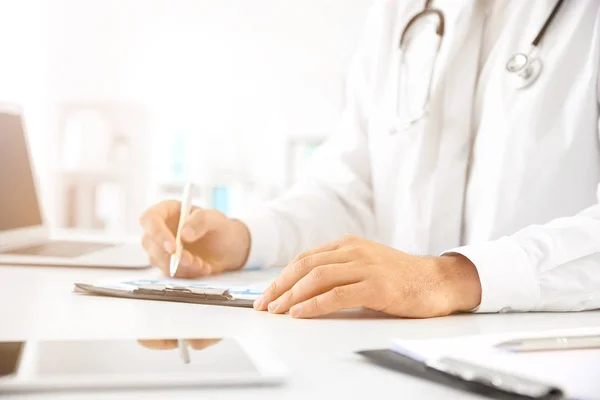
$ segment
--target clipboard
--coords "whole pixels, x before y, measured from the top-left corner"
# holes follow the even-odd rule
[[[566,399],[564,392],[559,388],[549,384],[484,367],[452,358],[444,358],[439,360],[434,364],[429,364],[399,353],[389,349],[376,349],[356,352],[377,365],[418,378],[423,379],[467,392],[482,395],[490,398],[506,400],[559,400]]]
[[[189,303],[211,305],[253,308],[254,298],[238,297],[227,289],[159,284],[152,284],[142,285],[132,290],[105,287],[81,283],[75,283],[75,292],[86,294],[121,298],[164,301]]]

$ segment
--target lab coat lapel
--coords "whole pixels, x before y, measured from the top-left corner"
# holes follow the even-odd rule
[[[433,185],[431,206],[430,237],[430,251],[435,254],[460,245],[462,232],[464,199],[474,131],[472,127],[474,94],[479,76],[479,61],[483,32],[484,14],[482,2],[474,0],[468,2],[458,14],[452,15],[450,10],[444,12],[452,19],[447,21],[449,39],[446,43],[446,50],[444,54],[444,70],[436,71],[436,104],[439,108],[436,112],[437,118],[432,119],[431,129],[437,131],[439,139],[435,172],[432,181]]]
[[[462,213],[456,211],[462,209],[470,148],[471,133],[472,100],[477,77],[482,18],[479,11],[478,1],[466,1],[461,5],[454,1],[434,2],[445,14],[446,33],[441,46],[433,78],[428,116],[423,121],[400,135],[406,135],[411,150],[404,153],[402,167],[398,172],[397,187],[411,190],[396,195],[396,205],[401,223],[396,226],[395,239],[400,243],[414,243],[406,251],[435,254],[459,244],[461,235]],[[406,232],[405,226],[418,227],[415,232]]]

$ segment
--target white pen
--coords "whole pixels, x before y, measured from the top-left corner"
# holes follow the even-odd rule
[[[172,254],[170,258],[170,275],[172,279],[175,276],[180,262],[183,249],[183,244],[181,238],[181,232],[186,219],[190,211],[191,207],[192,183],[185,184],[182,200],[181,198],[181,204],[180,217],[176,237],[176,248],[175,253]]]
[[[185,364],[189,364],[190,362],[189,349],[188,351],[187,343],[182,339],[178,339],[177,342],[180,355],[180,356],[182,360]]]

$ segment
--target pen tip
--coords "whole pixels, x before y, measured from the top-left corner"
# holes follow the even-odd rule
[[[178,257],[171,257],[170,262],[170,277],[172,278],[175,276],[179,262],[180,261],[176,258]]]

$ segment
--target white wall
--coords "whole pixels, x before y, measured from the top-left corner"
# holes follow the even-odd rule
[[[172,130],[183,130],[194,139],[192,144],[207,173],[230,172],[249,175],[253,179],[275,185],[283,184],[284,148],[286,137],[294,135],[326,136],[332,130],[342,105],[343,80],[348,63],[356,47],[367,11],[373,0],[0,0],[0,32],[2,36],[15,30],[26,35],[9,35],[14,41],[8,48],[9,76],[4,58],[0,66],[0,94],[4,83],[12,83],[9,96],[20,102],[37,105],[38,114],[31,124],[34,147],[41,148],[52,154],[42,155],[37,152],[36,160],[44,170],[51,170],[56,162],[51,144],[52,138],[53,107],[64,102],[83,101],[111,101],[131,103],[151,111],[160,135],[169,135]],[[139,146],[151,146],[150,138]],[[15,81],[12,74],[20,75]]]
[[[243,153],[255,148],[254,143],[268,147],[284,134],[327,134],[335,122],[340,108],[344,72],[356,45],[370,0],[93,0],[55,0],[50,10],[50,96],[57,101],[92,98],[114,99],[142,103],[162,114],[169,123],[178,120],[201,139],[197,145],[210,148],[213,158],[232,164],[240,154],[225,149],[224,142],[234,139],[242,143]],[[264,165],[255,172],[267,179],[280,179],[269,175],[274,169],[267,166],[272,162],[280,162],[279,158],[263,150]]]
[[[0,102],[16,103],[24,109],[31,138],[31,149],[40,180],[46,183],[42,185],[42,191],[48,201],[46,205],[52,207],[52,196],[48,195],[51,190],[51,173],[50,168],[53,163],[52,154],[48,150],[52,143],[52,135],[48,127],[51,116],[47,94],[47,76],[48,58],[46,40],[46,35],[48,27],[47,12],[48,1],[42,0],[0,0]]]

